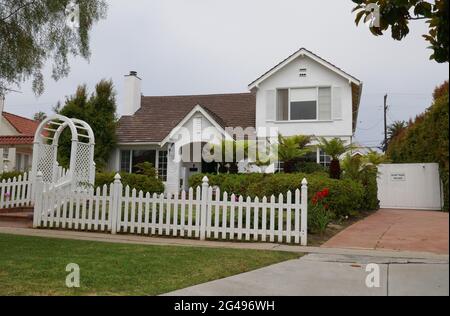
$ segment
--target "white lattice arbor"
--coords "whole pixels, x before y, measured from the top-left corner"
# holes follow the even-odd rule
[[[38,172],[41,172],[44,183],[60,186],[70,185],[75,190],[89,186],[94,184],[95,178],[95,170],[94,155],[95,139],[94,134],[89,124],[81,120],[67,117],[60,115],[54,115],[41,122],[35,134],[33,152],[32,179],[35,180]],[[59,165],[57,160],[58,146],[59,139],[62,133],[68,127],[71,132],[71,149],[69,169],[63,171]]]

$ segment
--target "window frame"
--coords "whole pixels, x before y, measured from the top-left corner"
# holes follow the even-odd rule
[[[156,155],[156,165],[155,167],[157,171],[158,177],[159,179],[160,177],[161,181],[165,182],[167,181],[168,171],[168,166],[169,154],[167,149],[165,150],[159,150],[158,148]],[[160,166],[160,155],[161,153],[165,153],[165,168],[164,166]],[[160,170],[165,170],[165,174],[161,175]]]
[[[155,163],[154,167],[157,171],[158,173],[158,177],[160,177],[159,170],[159,153],[162,152],[166,152],[167,154],[166,166],[165,170],[166,170],[165,180],[162,181],[166,183],[167,179],[168,163],[169,157],[168,150],[163,148],[147,149],[136,148],[134,149],[120,148],[119,151],[119,168],[120,172],[132,173],[133,167],[133,151],[152,150],[156,151],[155,156]],[[129,152],[129,162],[128,171],[122,170],[122,152],[125,151]]]
[[[288,120],[279,120],[277,119],[274,121],[283,123],[286,122],[333,122],[333,111],[334,101],[333,103],[334,92],[333,85],[316,85],[314,86],[290,87],[280,87],[276,89],[276,96],[277,104],[276,102],[277,110],[277,116],[278,114],[278,90],[288,90]],[[291,90],[295,89],[316,89],[316,99],[314,100],[316,103],[316,119],[291,119]],[[319,119],[319,88],[330,88],[330,103],[331,119],[323,120]]]
[[[331,162],[331,156],[328,155],[324,152],[319,148],[317,148],[317,163],[321,165],[326,168],[330,166]],[[329,157],[330,160],[329,163],[326,162],[325,157]],[[322,156],[324,159],[324,161],[322,161]],[[323,154],[321,153],[323,152]]]

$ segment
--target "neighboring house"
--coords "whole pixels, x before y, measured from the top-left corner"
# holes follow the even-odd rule
[[[31,169],[34,134],[40,122],[3,111],[4,105],[4,98],[0,95],[0,172],[11,171],[15,170],[20,171],[25,171]]]
[[[375,150],[369,147],[363,146],[356,142],[353,142],[353,147],[350,152],[349,152],[352,157],[360,157],[360,158],[368,154],[372,151],[374,151]]]
[[[142,96],[141,91],[141,80],[134,71],[125,77],[125,114],[119,119],[118,132],[118,146],[110,160],[110,169],[118,171],[133,172],[136,163],[148,161],[155,165],[169,192],[174,192],[186,187],[190,175],[200,172],[215,172],[216,165],[192,156],[201,153],[201,145],[210,142],[217,143],[221,137],[228,139],[236,138],[226,128],[254,128],[258,137],[273,136],[273,129],[285,136],[301,134],[328,137],[338,137],[351,144],[356,125],[362,87],[362,82],[304,48],[298,51],[268,71],[249,85],[250,93],[179,96]],[[317,149],[314,160],[325,165],[329,163],[329,157]],[[185,155],[189,148],[192,160],[186,162],[173,159],[179,154]],[[190,131],[191,139],[183,139],[186,131]],[[273,165],[266,170],[271,173],[277,168]]]

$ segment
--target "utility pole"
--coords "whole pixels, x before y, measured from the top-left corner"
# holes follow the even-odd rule
[[[388,143],[387,128],[387,112],[388,108],[387,101],[388,96],[389,95],[385,94],[384,99],[384,147],[383,145],[384,152],[386,152]]]

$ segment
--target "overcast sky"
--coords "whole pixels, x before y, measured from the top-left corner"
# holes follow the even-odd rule
[[[36,99],[28,82],[21,86],[22,93],[9,93],[6,98],[6,110],[11,112],[30,117],[39,110],[49,113],[58,100],[63,101],[66,96],[74,93],[76,86],[85,82],[91,90],[101,78],[113,79],[118,95],[119,114],[121,110],[123,86],[123,75],[135,69],[143,80],[142,91],[144,95],[164,95],[239,92],[247,91],[247,85],[257,77],[301,47],[305,47],[363,81],[364,87],[356,135],[359,142],[369,146],[378,145],[383,137],[383,94],[389,93],[389,121],[407,119],[421,112],[430,105],[432,89],[449,77],[448,64],[439,64],[429,60],[430,51],[421,36],[428,29],[423,21],[412,22],[410,35],[401,42],[395,41],[387,34],[383,37],[374,37],[363,24],[356,28],[352,12],[353,2],[349,0],[121,0],[110,0],[107,19],[94,26],[91,36],[91,47],[92,55],[89,62],[79,58],[71,61],[71,72],[68,78],[55,82],[50,78],[51,68],[46,68],[45,94]]]

